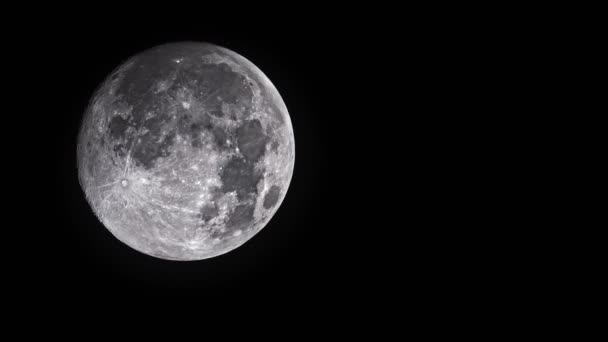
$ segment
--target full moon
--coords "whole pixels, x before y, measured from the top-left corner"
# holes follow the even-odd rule
[[[160,45],[135,55],[116,68],[100,85],[93,95],[85,112],[78,136],[77,159],[79,181],[92,210],[106,228],[118,239],[135,250],[158,258],[174,260],[200,260],[227,253],[249,240],[267,224],[282,203],[292,178],[295,156],[294,133],[287,109],[280,95],[269,79],[252,63],[235,52],[212,44],[191,42]]]

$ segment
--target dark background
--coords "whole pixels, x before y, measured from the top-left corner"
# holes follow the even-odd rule
[[[20,117],[30,132],[24,138],[19,131],[7,131],[6,136],[21,140],[16,158],[23,167],[17,173],[18,179],[27,180],[8,185],[14,192],[13,203],[31,203],[15,208],[13,213],[30,247],[25,253],[15,245],[13,265],[21,275],[17,286],[41,297],[69,302],[119,296],[183,296],[211,301],[255,297],[271,302],[305,302],[329,299],[350,302],[352,298],[375,298],[396,285],[390,279],[404,272],[389,246],[403,233],[406,209],[404,195],[400,189],[412,153],[400,149],[409,129],[394,131],[408,117],[406,107],[411,95],[403,91],[407,69],[407,50],[401,51],[412,39],[402,39],[388,28],[371,27],[360,21],[340,22],[318,20],[310,24],[277,22],[225,26],[208,21],[161,25],[122,24],[118,19],[114,26],[93,20],[37,22],[30,38],[17,42],[21,57],[17,61],[27,72],[20,77],[19,89],[37,88],[36,97],[24,96]],[[235,51],[253,62],[273,81],[287,105],[295,132],[296,160],[292,182],[282,206],[268,225],[245,245],[220,257],[194,262],[166,261],[142,254],[121,243],[100,223],[87,203],[78,182],[76,164],[76,138],[81,118],[94,90],[113,69],[135,53],[162,43],[187,40],[210,42]],[[389,42],[396,47],[388,51]]]
[[[501,149],[489,143],[505,122],[497,114],[508,110],[509,101],[495,98],[500,93],[490,81],[512,71],[503,64],[494,64],[494,56],[505,56],[509,51],[504,46],[487,43],[501,39],[499,33],[480,34],[483,24],[444,20],[434,11],[426,13],[370,10],[300,13],[301,8],[289,9],[289,15],[260,15],[266,20],[227,20],[221,16],[205,19],[176,16],[151,17],[141,14],[136,21],[125,21],[119,14],[102,19],[79,16],[33,21],[12,46],[15,55],[5,67],[17,72],[17,81],[9,84],[17,95],[12,100],[19,125],[6,124],[5,135],[10,147],[15,182],[9,182],[11,208],[7,213],[19,228],[8,231],[20,236],[9,241],[28,241],[8,245],[11,266],[21,275],[13,278],[18,288],[43,299],[65,303],[124,296],[129,300],[147,296],[204,300],[210,306],[232,300],[251,300],[284,305],[335,305],[345,309],[372,305],[398,305],[403,297],[411,304],[451,297],[464,287],[475,292],[490,280],[470,284],[472,278],[496,268],[483,263],[506,235],[482,228],[506,223],[508,214],[494,214],[502,207],[491,198],[496,191],[491,174],[508,166],[508,162],[491,160]],[[117,240],[94,216],[77,181],[76,138],[82,115],[95,88],[113,69],[135,53],[165,42],[207,41],[231,49],[252,61],[271,79],[287,105],[295,132],[296,158],[292,182],[280,209],[265,228],[240,248],[216,258],[193,262],[166,261],[141,254]]]
[[[118,14],[104,18],[83,16],[46,17],[29,21],[10,44],[6,73],[18,76],[9,84],[13,115],[6,115],[5,133],[11,165],[8,183],[10,227],[7,235],[18,234],[7,243],[9,267],[19,275],[11,278],[17,288],[42,299],[67,303],[124,296],[130,300],[150,296],[197,298],[211,304],[234,300],[259,300],[264,303],[350,306],[396,304],[403,297],[410,301],[434,301],[461,290],[460,283],[475,291],[489,280],[470,285],[471,278],[496,268],[483,264],[509,234],[502,234],[495,227],[508,222],[509,214],[497,213],[503,207],[492,199],[497,183],[508,189],[510,178],[492,178],[495,170],[507,170],[509,162],[491,158],[501,153],[501,146],[489,143],[514,116],[501,117],[512,103],[490,80],[516,75],[513,65],[495,60],[497,55],[513,61],[520,57],[496,42],[502,39],[499,32],[480,30],[488,24],[442,19],[435,10],[427,13],[370,10],[303,13],[295,7],[280,17],[269,12],[254,20],[231,18],[229,26],[224,17],[152,16],[141,14],[128,20]],[[95,88],[116,67],[132,55],[156,45],[176,41],[204,41],[229,48],[253,62],[271,79],[287,105],[295,132],[296,158],[293,178],[285,200],[269,224],[252,239],[234,251],[215,258],[193,262],[166,261],[139,253],[114,238],[93,214],[78,183],[76,164],[76,139],[82,115]]]
[[[376,317],[407,334],[407,324],[417,319],[430,321],[429,331],[448,331],[436,318],[469,328],[502,321],[508,326],[495,331],[510,331],[523,315],[530,326],[537,324],[543,308],[555,309],[569,289],[553,294],[568,276],[561,269],[574,261],[559,259],[561,252],[574,254],[571,242],[552,243],[570,210],[561,185],[564,179],[579,179],[558,173],[571,163],[562,154],[573,146],[559,146],[560,139],[575,140],[571,128],[553,127],[579,116],[581,100],[571,107],[565,106],[573,99],[570,89],[586,82],[567,82],[566,66],[585,66],[567,58],[583,49],[570,48],[564,40],[579,41],[588,33],[577,34],[568,15],[550,15],[550,9],[465,7],[461,4],[428,4],[428,8],[384,7],[381,3],[342,6],[291,4],[251,11],[230,2],[231,8],[219,11],[202,2],[198,7],[177,5],[156,7],[160,13],[150,14],[142,7],[131,13],[121,8],[102,13],[100,6],[73,14],[74,6],[50,9],[33,6],[22,16],[6,9],[2,40],[3,62],[2,171],[9,174],[3,178],[2,252],[6,254],[0,276],[12,290],[2,292],[28,313],[48,307],[53,315],[72,303],[94,310],[108,302],[115,313],[130,314],[144,302],[153,307],[147,327],[161,326],[165,318],[198,318],[200,313],[228,309],[231,322],[263,317],[270,309],[287,320],[308,323],[320,316],[330,323],[349,317],[343,330],[357,333]],[[206,41],[231,49],[252,61],[272,80],[286,103],[295,130],[296,158],[293,180],[283,204],[269,224],[246,244],[223,256],[196,262],[164,261],[136,252],[113,237],[97,220],[85,200],[77,180],[75,150],[79,121],[94,90],[112,69],[132,55],[157,44],[183,40]],[[302,321],[292,313],[304,313],[305,309],[314,309]],[[265,332],[275,329],[274,323],[258,326]],[[579,223],[567,225],[566,240]],[[559,269],[557,278],[546,277],[553,267]],[[161,308],[169,304],[181,307],[172,311]],[[207,327],[208,320],[201,319],[196,326]],[[508,318],[503,320],[492,314],[498,311]],[[549,162],[553,152],[561,162]],[[374,329],[374,338],[384,329]]]

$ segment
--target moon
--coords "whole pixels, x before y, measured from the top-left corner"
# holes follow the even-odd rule
[[[282,203],[291,182],[295,158],[295,145],[293,129],[286,106],[274,85],[254,64],[233,51],[209,43],[181,42],[157,46],[135,55],[116,68],[100,85],[93,95],[84,114],[78,137],[77,160],[79,182],[93,211],[105,227],[119,240],[138,251],[159,258],[173,260],[199,260],[217,256],[235,249],[250,239],[268,223]]]

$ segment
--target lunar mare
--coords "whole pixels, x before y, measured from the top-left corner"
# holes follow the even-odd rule
[[[276,212],[285,197],[293,172],[295,156],[295,145],[293,131],[287,108],[273,84],[255,65],[233,51],[207,43],[184,42],[158,46],[133,56],[113,71],[95,92],[85,113],[78,137],[77,158],[79,181],[89,203],[97,217],[114,236],[132,248],[155,257],[174,260],[199,260],[223,254],[240,246],[263,228]]]

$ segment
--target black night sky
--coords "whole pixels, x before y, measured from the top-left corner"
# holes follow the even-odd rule
[[[33,192],[36,210],[22,214],[26,219],[20,222],[22,233],[31,238],[31,249],[15,265],[31,291],[46,299],[110,296],[129,293],[137,295],[158,294],[219,298],[228,293],[256,293],[263,297],[303,299],[306,294],[340,292],[344,286],[360,286],[372,281],[371,273],[381,273],[379,266],[370,262],[377,249],[391,239],[390,230],[401,229],[382,225],[389,199],[374,195],[379,188],[386,192],[389,169],[381,176],[378,169],[397,168],[399,163],[382,160],[393,137],[384,135],[384,126],[395,124],[394,117],[403,114],[396,108],[392,114],[384,110],[388,101],[402,104],[403,100],[390,95],[395,83],[385,48],[362,30],[346,27],[305,28],[293,25],[269,32],[271,27],[259,26],[226,28],[209,23],[172,26],[154,29],[149,27],[115,28],[100,27],[92,23],[66,23],[37,28],[35,45],[24,44],[23,51],[36,50],[30,65],[41,93],[29,105],[28,116],[36,133],[22,145],[30,152],[16,157],[29,166],[19,175],[33,180],[16,195],[23,201],[30,201]],[[287,105],[295,132],[296,158],[294,174],[286,199],[270,223],[245,245],[223,256],[196,262],[165,261],[142,254],[119,242],[97,219],[88,205],[78,182],[76,164],[76,139],[81,117],[94,90],[112,70],[130,56],[152,46],[175,41],[204,41],[229,48],[251,60],[273,81]]]
[[[523,300],[519,293],[545,293],[541,285],[529,292],[556,254],[540,252],[549,244],[569,251],[569,244],[552,244],[533,235],[537,226],[550,227],[542,209],[546,198],[562,190],[557,180],[546,193],[540,184],[557,171],[538,168],[554,140],[540,136],[549,131],[569,136],[568,129],[553,129],[545,125],[555,120],[553,112],[545,109],[548,103],[561,104],[558,93],[543,98],[544,78],[559,86],[562,66],[545,67],[563,51],[546,56],[539,53],[553,26],[541,25],[543,31],[535,35],[512,15],[503,22],[496,19],[503,9],[477,17],[478,8],[453,9],[433,2],[426,11],[366,3],[317,7],[303,2],[285,2],[257,13],[236,6],[225,12],[213,11],[207,2],[196,7],[146,5],[163,11],[154,15],[139,8],[132,14],[121,8],[104,15],[98,7],[75,13],[73,7],[45,9],[32,4],[24,16],[6,8],[4,17],[17,20],[3,29],[2,147],[3,193],[2,250],[6,255],[0,278],[10,289],[2,293],[24,311],[28,329],[39,330],[29,316],[42,310],[69,326],[73,323],[57,313],[66,308],[88,319],[82,310],[111,305],[113,312],[129,314],[146,302],[157,319],[146,322],[145,329],[155,332],[167,316],[198,318],[201,312],[229,311],[227,321],[240,323],[251,318],[266,318],[263,311],[270,310],[288,320],[306,323],[306,329],[294,330],[287,339],[314,325],[312,319],[321,316],[330,322],[346,316],[361,319],[348,322],[345,330],[358,332],[372,318],[393,318],[399,330],[410,320],[401,313],[423,318],[444,315],[450,320],[468,309],[483,314]],[[76,148],[78,128],[92,94],[109,73],[132,55],[161,44],[181,41],[209,42],[233,50],[258,66],[277,88],[288,109],[294,129],[296,152],[294,173],[287,195],[270,223],[244,245],[219,257],[193,262],[166,261],[143,254],[120,242],[99,222],[86,200],[77,178]],[[114,323],[112,314],[93,321],[101,331]],[[314,311],[302,321],[292,315],[306,308]],[[276,325],[269,321],[258,329],[273,330]],[[196,327],[207,328],[208,320],[201,319]],[[166,304],[188,307],[165,310]],[[516,310],[536,313],[523,305]],[[533,122],[540,112],[542,124]]]
[[[8,185],[14,192],[14,203],[23,203],[12,214],[28,242],[29,252],[13,245],[14,267],[20,278],[20,288],[50,302],[121,296],[181,296],[219,301],[236,293],[243,297],[256,296],[270,302],[300,302],[334,300],[352,303],[354,299],[374,301],[400,286],[396,279],[426,271],[422,265],[435,257],[423,247],[430,243],[419,234],[437,234],[426,221],[436,191],[427,180],[443,170],[427,166],[438,156],[423,153],[437,144],[427,124],[440,122],[428,92],[439,75],[428,71],[438,56],[427,51],[429,47],[416,26],[404,34],[395,20],[377,26],[353,17],[340,22],[330,18],[319,18],[313,24],[268,22],[255,25],[219,25],[211,20],[159,26],[125,25],[104,26],[93,20],[38,22],[32,25],[32,37],[15,43],[28,77],[22,77],[19,86],[24,92],[34,81],[38,94],[33,98],[24,95],[20,115],[32,134],[21,138],[19,130],[7,132],[8,137],[18,136],[25,152],[14,155],[17,163],[28,166],[19,170],[17,178],[27,180]],[[287,105],[295,132],[296,158],[293,178],[285,200],[271,222],[246,244],[220,257],[194,262],[165,261],[138,252],[117,240],[95,217],[78,183],[76,164],[76,138],[82,115],[95,88],[117,66],[132,55],[159,44],[177,41],[203,41],[226,47],[248,58],[271,79]]]

